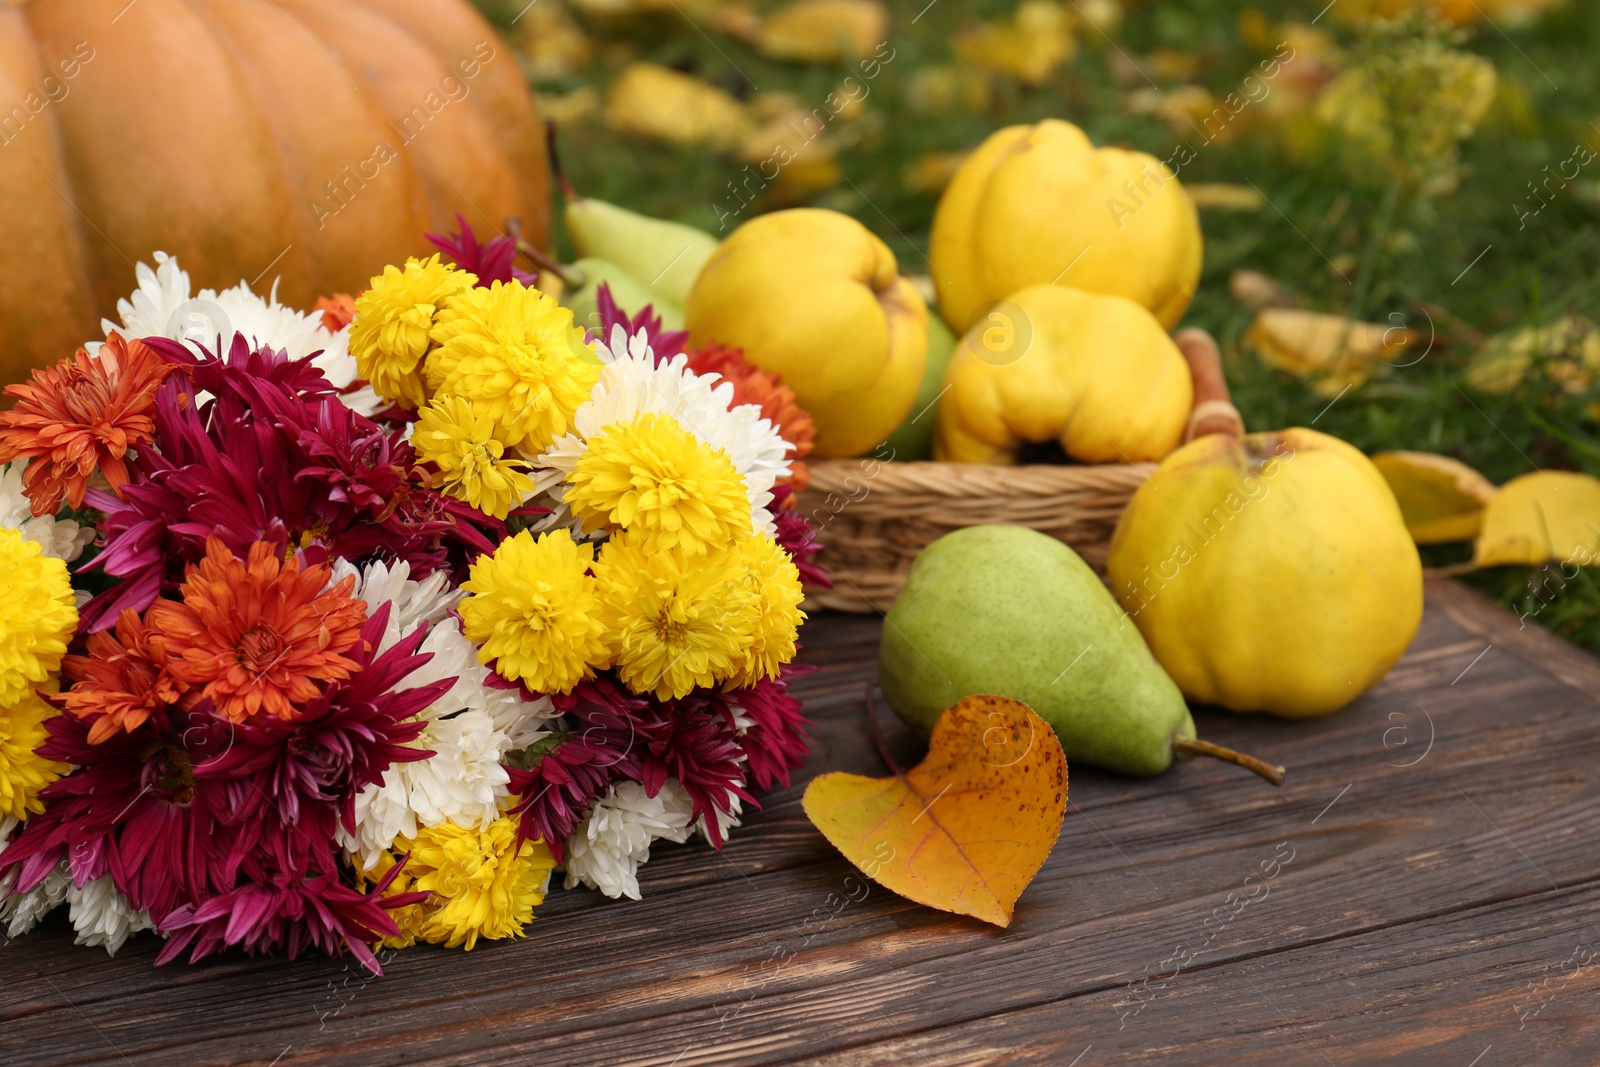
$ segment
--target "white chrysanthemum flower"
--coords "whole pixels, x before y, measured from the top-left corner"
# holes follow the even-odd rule
[[[104,875],[99,878],[86,882],[81,888],[69,883],[66,894],[71,919],[77,934],[76,943],[80,945],[105,947],[109,955],[114,956],[132,933],[156,929],[147,912],[135,910],[125,896],[116,889],[110,876]]]
[[[339,844],[357,853],[363,866],[370,867],[398,836],[414,837],[420,828],[451,822],[483,828],[500,816],[501,803],[508,795],[509,776],[500,763],[507,754],[547,736],[544,727],[556,713],[549,698],[526,702],[517,689],[490,688],[490,671],[477,661],[477,647],[463,636],[458,619],[449,614],[462,596],[440,572],[413,582],[408,563],[372,562],[359,570],[343,558],[335,561],[331,582],[356,577],[352,596],[367,603],[369,614],[388,603],[391,613],[378,652],[386,651],[421,626],[429,627],[418,650],[432,659],[396,684],[400,690],[447,680],[451,686],[418,716],[429,724],[411,747],[436,752],[426,760],[392,765],[381,784],[368,785],[356,798],[356,833],[339,830]]]
[[[8,938],[15,938],[30,932],[47,913],[65,901],[72,878],[64,861],[32,889],[23,894],[11,894],[10,889],[15,884],[16,872],[11,870],[0,883],[0,921]]]
[[[366,603],[369,615],[387,602],[392,609],[378,652],[386,651],[421,625],[432,625],[418,652],[432,654],[432,660],[402,680],[399,688],[413,688],[443,679],[455,679],[451,687],[421,714],[435,720],[468,709],[485,711],[496,728],[507,735],[508,752],[523,748],[546,736],[545,725],[557,714],[548,696],[526,702],[518,690],[490,686],[491,672],[477,659],[478,647],[464,637],[458,620],[450,615],[465,593],[449,586],[446,576],[439,571],[420,581],[411,581],[409,563],[372,562],[359,569],[342,558],[334,560],[330,586],[350,576],[357,578],[351,596]]]
[[[611,898],[626,896],[637,901],[641,897],[637,878],[638,867],[648,860],[651,844],[661,839],[681,843],[688,839],[692,801],[677,779],[669,779],[655,797],[649,797],[642,785],[629,781],[614,784],[594,805],[566,840],[565,885],[568,890],[581,884],[598,890]]]
[[[191,280],[175,258],[163,252],[155,252],[156,270],[143,263],[136,265],[137,290],[128,299],[117,302],[121,325],[103,319],[102,327],[108,336],[113,329],[133,338],[160,336],[183,342],[196,352],[215,344],[218,332],[243,334],[253,345],[282,350],[293,360],[315,355],[311,361],[336,389],[344,390],[359,378],[358,368],[348,349],[348,327],[335,333],[324,328],[320,313],[304,313],[281,304],[277,298],[277,281],[266,298],[254,293],[246,282],[221,292],[205,288],[191,298]],[[387,406],[368,385],[349,393],[341,393],[341,400],[353,410],[369,416]]]
[[[401,560],[391,564],[378,560],[359,569],[342,557],[334,561],[329,585],[334,585],[348,577],[355,577],[355,583],[350,596],[367,604],[369,616],[385,603],[392,605],[389,620],[378,651],[384,651],[415,631],[418,625],[436,623],[446,618],[464,596],[462,591],[450,587],[447,575],[440,570],[419,581],[410,580],[410,563]]]
[[[501,804],[508,796],[509,775],[500,762],[509,749],[507,739],[483,710],[468,710],[450,718],[431,721],[413,745],[433,751],[435,755],[423,761],[393,764],[385,773],[381,784],[370,785],[355,797],[356,833],[350,836],[341,826],[337,834],[339,845],[355,853],[363,869],[370,869],[398,837],[415,837],[420,829],[451,822],[461,826],[485,829],[501,815]]]
[[[549,449],[534,460],[535,492],[547,492],[558,502],[562,497],[562,485],[587,450],[587,440],[615,424],[632,422],[643,413],[670,415],[686,431],[726,454],[745,481],[752,510],[752,530],[772,534],[775,528],[769,507],[775,482],[790,472],[788,453],[794,449],[754,405],[732,406],[734,386],[717,375],[698,375],[689,369],[683,353],[658,366],[642,330],[630,339],[620,326],[614,326],[609,345],[597,343],[596,350],[604,365],[589,398],[574,414],[574,431],[556,438]]]
[[[161,251],[154,252],[155,269],[142,262],[135,266],[137,287],[128,299],[118,301],[117,310],[122,321],[120,326],[108,319],[102,320],[102,327],[107,336],[116,329],[128,337],[175,336],[168,330],[179,310],[190,298],[190,278],[179,266],[176,259]]]
[[[92,527],[84,527],[69,519],[57,520],[51,516],[33,517],[30,502],[23,492],[23,476],[27,463],[0,464],[0,526],[18,530],[23,538],[40,544],[43,554],[71,563],[78,559],[85,547],[92,542],[96,534]]]

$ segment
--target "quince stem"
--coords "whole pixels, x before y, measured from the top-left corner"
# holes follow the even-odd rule
[[[1255,773],[1275,786],[1281,786],[1285,777],[1285,770],[1282,766],[1270,763],[1252,756],[1200,739],[1174,735],[1172,745],[1175,757],[1181,761],[1201,756],[1211,757],[1243,767]]]
[[[1194,405],[1185,441],[1214,434],[1224,434],[1237,438],[1243,436],[1245,429],[1241,415],[1233,404],[1222,366],[1220,351],[1215,340],[1204,330],[1190,328],[1177,333],[1173,338],[1189,367],[1194,387]]]

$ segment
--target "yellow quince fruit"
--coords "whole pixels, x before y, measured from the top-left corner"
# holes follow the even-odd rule
[[[1421,622],[1424,581],[1420,557],[1392,492],[1374,463],[1347,443],[1308,428],[1237,436],[1223,433],[1202,437],[1173,452],[1134,496],[1120,520],[1109,548],[1108,571],[1112,589],[1156,656],[1190,701],[1289,717],[1324,715],[1349,703],[1381,679],[1406,650]]]
[[[688,297],[685,320],[694,346],[719,343],[740,348],[752,365],[780,375],[817,426],[814,454],[822,458],[855,456],[883,442],[908,414],[919,388],[928,352],[927,306],[912,284],[898,274],[897,258],[881,240],[849,216],[823,209],[799,208],[759,216],[736,229],[704,265]]]
[[[932,225],[930,255],[942,314],[956,332],[965,331],[982,307],[1032,285],[1053,284],[1128,298],[1148,309],[1168,329],[1180,319],[1194,293],[1201,270],[1202,242],[1197,210],[1168,165],[1147,154],[1110,147],[1096,148],[1077,126],[1051,118],[1032,126],[1012,126],[993,133],[962,165],[943,194]]]
[[[1155,461],[1168,454],[1182,439],[1195,395],[1189,370],[1177,346],[1149,312],[1129,299],[1045,284],[1022,290],[994,307],[965,333],[946,373],[935,446],[936,460],[1010,465],[1023,444],[1058,441],[1069,456],[1088,463]]]

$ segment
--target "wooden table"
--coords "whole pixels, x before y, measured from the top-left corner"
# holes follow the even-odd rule
[[[1279,791],[1234,768],[1201,760],[1155,780],[1131,780],[1073,766],[1068,814],[1057,846],[1004,931],[913,905],[879,888],[834,914],[824,903],[854,873],[804,820],[797,788],[769,797],[720,857],[704,846],[662,847],[644,873],[644,902],[611,902],[589,892],[554,893],[525,939],[464,953],[422,948],[399,954],[382,980],[337,961],[226,960],[152,969],[158,942],[143,935],[111,961],[99,950],[75,947],[62,919],[0,950],[0,1064],[488,1064],[536,1067],[573,1064],[1098,1065],[1139,1062],[1339,1065],[1383,1062],[1483,1066],[1600,1063],[1600,788],[1600,663],[1451,583],[1430,582],[1424,625],[1410,653],[1375,692],[1334,718],[1296,723],[1204,712],[1201,734],[1287,764],[1289,782]],[[806,658],[824,667],[802,685],[818,736],[804,779],[827,768],[883,774],[865,733],[861,694],[874,673],[878,620],[829,616],[808,626]],[[890,747],[914,762],[918,746],[894,724]]]

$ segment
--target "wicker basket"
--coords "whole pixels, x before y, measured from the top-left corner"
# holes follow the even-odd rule
[[[808,590],[807,608],[829,608],[851,612],[885,611],[895,599],[917,554],[936,539],[958,527],[994,523],[1028,526],[1066,542],[1098,570],[1103,569],[1111,535],[1129,499],[1155,468],[1155,464],[993,466],[928,462],[883,462],[870,458],[810,461],[810,484],[798,499],[803,514],[818,528],[818,539],[825,547],[816,560],[830,570],[835,588]]]
[[[798,495],[799,507],[817,530],[823,549],[816,560],[830,570],[834,589],[808,589],[807,609],[826,608],[859,613],[887,610],[899,593],[914,560],[925,547],[954,528],[993,523],[1026,526],[1066,542],[1103,576],[1114,527],[1133,495],[1156,469],[1156,463],[1000,466],[930,462],[895,463],[869,458],[811,461],[809,488]],[[1184,441],[1215,432],[1243,434],[1243,421],[1231,401],[1216,341],[1202,330],[1183,329],[1174,338],[1194,381],[1194,404]]]

